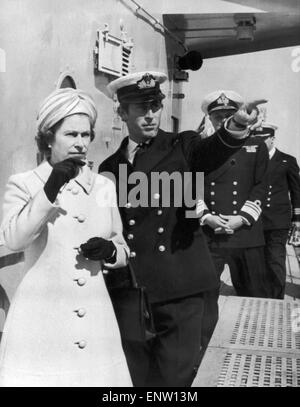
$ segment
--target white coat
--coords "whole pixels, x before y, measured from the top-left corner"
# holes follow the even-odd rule
[[[4,329],[0,350],[0,386],[100,386],[132,386],[125,357],[123,353],[118,326],[102,274],[103,263],[83,258],[75,249],[92,237],[99,236],[113,241],[117,249],[117,259],[115,264],[107,266],[114,268],[126,265],[128,249],[122,235],[122,225],[116,202],[115,185],[105,177],[92,173],[86,166],[81,169],[80,174],[61,189],[54,204],[50,203],[44,192],[43,187],[51,172],[52,168],[46,161],[34,170],[11,176],[8,183],[4,201],[3,221],[1,227],[1,239],[10,250],[25,251],[25,276],[18,288],[10,308]]]

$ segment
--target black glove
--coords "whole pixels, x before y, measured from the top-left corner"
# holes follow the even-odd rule
[[[77,158],[70,158],[63,161],[59,162],[54,165],[51,173],[44,187],[44,190],[50,202],[54,202],[59,191],[61,187],[71,179],[76,177],[79,171],[79,167],[85,166],[85,162]]]
[[[86,258],[93,260],[104,260],[109,263],[114,263],[116,260],[116,248],[113,242],[109,240],[106,240],[100,237],[94,237],[90,239],[85,243],[80,245],[81,254]]]

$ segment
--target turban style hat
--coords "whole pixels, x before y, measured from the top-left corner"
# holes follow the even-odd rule
[[[96,121],[97,115],[95,104],[91,96],[87,93],[79,89],[67,88],[62,88],[51,93],[42,103],[40,107],[37,119],[38,131],[44,132],[50,129],[61,120],[68,116],[75,114],[86,114],[89,118],[92,129],[94,126]]]

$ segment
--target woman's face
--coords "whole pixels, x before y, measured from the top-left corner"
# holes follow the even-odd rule
[[[91,125],[88,116],[84,114],[75,114],[65,118],[56,130],[53,142],[51,143],[51,152],[50,161],[52,165],[69,158],[79,158],[83,160],[85,159],[91,139]]]

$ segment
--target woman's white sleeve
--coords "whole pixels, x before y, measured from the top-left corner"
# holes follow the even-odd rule
[[[0,230],[0,237],[5,246],[14,251],[22,250],[29,246],[39,235],[47,220],[59,207],[48,200],[43,188],[32,197],[27,187],[24,178],[18,174],[10,177],[5,192],[3,208],[3,219]]]
[[[129,249],[127,245],[123,236],[123,229],[122,222],[119,211],[117,203],[117,198],[116,194],[115,185],[112,183],[111,209],[112,223],[112,235],[111,239],[115,245],[117,253],[116,254],[116,263],[104,263],[106,268],[117,268],[125,266],[127,264],[129,255]]]

